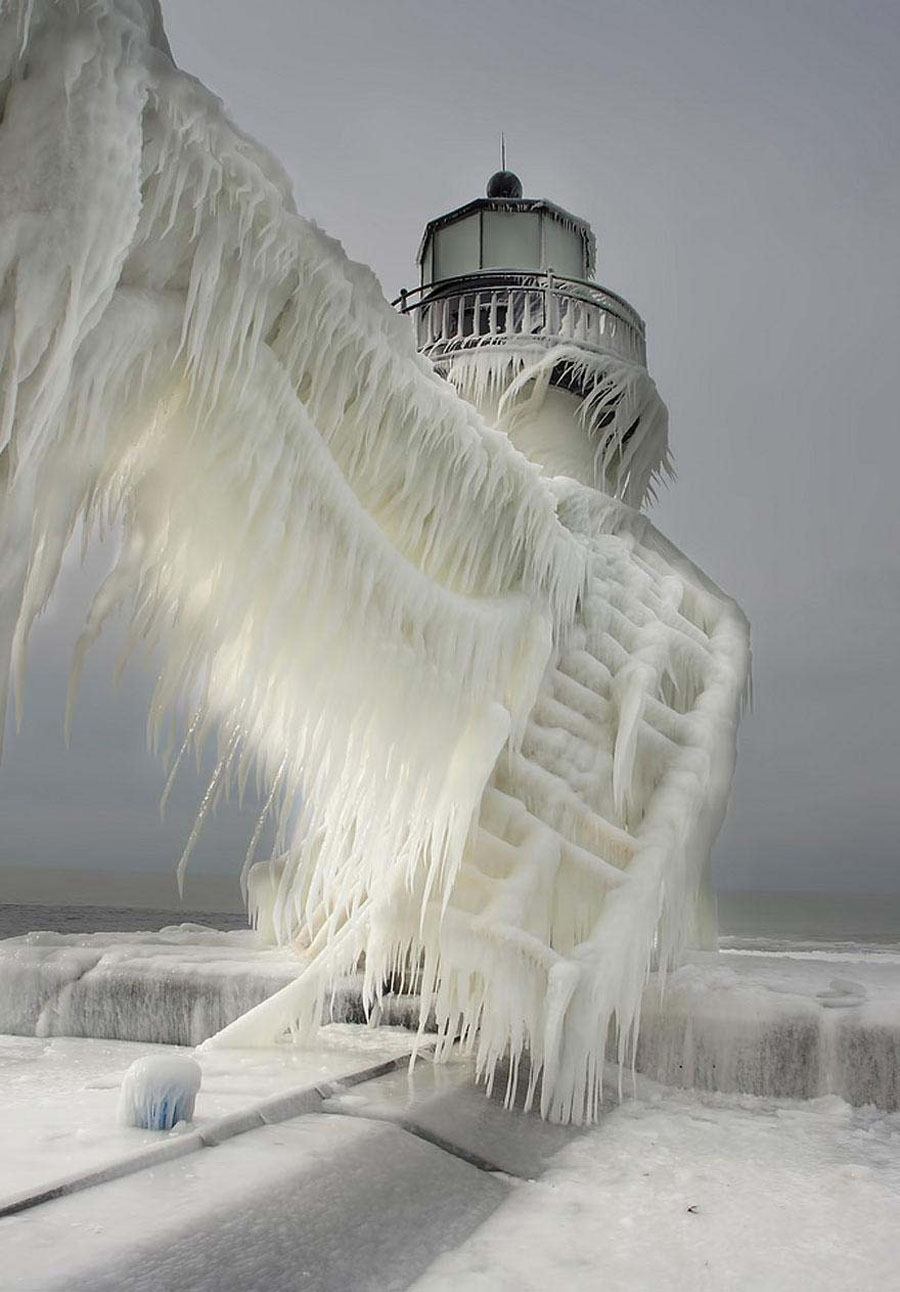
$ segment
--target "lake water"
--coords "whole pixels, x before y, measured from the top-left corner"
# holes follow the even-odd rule
[[[719,893],[720,945],[724,948],[772,950],[809,948],[847,950],[854,947],[879,948],[892,951],[900,950],[900,895],[807,894],[785,893]]]
[[[233,913],[124,908],[111,906],[71,905],[0,904],[0,938],[7,938],[34,931],[54,931],[62,933],[156,931],[163,927],[188,922],[204,924],[223,930],[247,928],[247,919],[243,914]]]
[[[744,894],[724,893],[719,895],[720,942],[723,947],[752,950],[813,949],[848,950],[858,946],[896,951],[900,948],[900,897],[817,894]],[[52,930],[64,933],[157,930],[163,926],[193,921],[222,929],[247,928],[246,918],[240,913],[87,905],[0,904],[0,939],[36,930]]]

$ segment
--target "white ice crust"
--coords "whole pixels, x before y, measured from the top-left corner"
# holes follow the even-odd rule
[[[85,651],[117,608],[130,612],[133,644],[147,639],[164,661],[149,717],[150,738],[176,769],[186,751],[215,738],[219,761],[182,863],[216,801],[256,779],[267,807],[247,854],[248,875],[267,820],[275,821],[278,859],[253,882],[258,918],[274,938],[300,947],[306,962],[296,981],[220,1034],[224,1045],[264,1044],[317,1027],[329,985],[364,961],[367,999],[375,1002],[386,980],[421,975],[423,1018],[434,1008],[445,1044],[461,1033],[488,1081],[502,1055],[529,1056],[528,1093],[559,1120],[594,1117],[608,1027],[617,1029],[623,1058],[635,1038],[642,987],[654,958],[664,970],[703,928],[704,876],[731,780],[736,720],[748,673],[747,626],[739,610],[630,506],[574,481],[549,481],[417,354],[408,321],[389,309],[374,277],[296,210],[282,168],[229,121],[215,97],[173,65],[153,0],[7,0],[0,8],[0,343],[3,353],[0,466],[0,719],[9,680],[20,706],[29,632],[51,594],[72,535],[114,528],[123,535],[118,561],[98,592],[75,658],[72,701]],[[650,419],[648,449],[619,482],[634,502],[661,469],[665,428]],[[621,399],[650,397],[621,372]]]
[[[644,365],[616,355],[593,352],[577,344],[558,343],[548,350],[532,346],[524,336],[521,344],[500,349],[475,347],[455,354],[445,363],[448,378],[464,398],[484,413],[493,424],[503,429],[526,456],[540,462],[551,475],[568,475],[636,507],[656,496],[659,485],[674,476],[668,441],[668,411]],[[561,387],[575,390],[571,421],[583,445],[583,460],[575,469],[568,455],[559,456],[560,427],[545,415],[549,393]],[[541,434],[546,424],[550,434]]]
[[[141,1057],[130,1066],[123,1077],[118,1107],[118,1121],[121,1126],[150,1130],[169,1131],[181,1123],[190,1123],[193,1117],[196,1097],[201,1085],[202,1073],[197,1060],[185,1055],[155,1054]]]

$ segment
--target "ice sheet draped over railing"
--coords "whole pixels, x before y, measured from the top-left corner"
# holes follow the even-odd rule
[[[396,892],[388,909],[373,904],[368,911],[364,993],[375,1002],[386,979],[409,984],[409,964],[421,964],[422,1021],[432,1012],[438,1028],[437,1057],[448,1056],[457,1037],[475,1054],[477,1072],[490,1084],[504,1055],[510,1057],[508,1096],[520,1077],[526,1103],[539,1099],[542,1113],[558,1121],[594,1119],[598,1112],[607,1046],[625,1067],[635,1052],[644,983],[654,965],[661,985],[688,945],[714,945],[715,924],[709,873],[710,851],[726,805],[734,762],[736,726],[748,675],[747,624],[737,607],[636,511],[608,496],[565,479],[550,482],[566,524],[583,538],[589,553],[589,580],[573,626],[546,673],[519,747],[507,746],[495,767],[446,907]],[[266,1043],[287,1018],[303,1032],[320,1013],[340,957],[352,964],[360,948],[332,943],[334,965],[315,957],[295,981],[222,1031],[219,1044]]]
[[[494,347],[489,343],[456,352],[441,360],[453,385],[469,402],[483,411],[515,441],[522,423],[539,420],[547,393],[554,384],[573,393],[573,417],[583,429],[593,456],[590,484],[636,508],[655,498],[660,485],[675,476],[668,444],[668,411],[644,365],[609,351],[599,351],[564,340],[550,346],[529,347],[527,337],[508,347]]]
[[[93,605],[83,647],[123,601],[131,607],[133,635],[161,645],[162,670],[150,717],[157,737],[165,715],[180,709],[198,742],[215,730],[221,758],[203,811],[254,766],[286,822],[303,788],[303,847],[295,851],[289,919],[323,908],[337,923],[398,872],[411,887],[451,880],[480,792],[501,744],[526,717],[555,635],[570,621],[585,574],[584,551],[561,525],[537,472],[448,388],[416,354],[409,326],[388,308],[373,276],[295,211],[281,168],[232,126],[211,94],[174,68],[159,41],[155,6],[120,0],[81,6],[37,1],[3,7],[4,117],[0,133],[0,257],[4,334],[2,632],[14,684],[20,693],[29,629],[50,594],[75,526],[121,525],[122,553]]]
[[[279,165],[235,128],[206,89],[173,67],[152,0],[6,1],[0,22],[0,267],[4,400],[0,425],[0,674],[20,699],[29,631],[51,593],[72,534],[116,526],[121,552],[94,602],[75,660],[73,695],[84,652],[116,608],[130,613],[132,643],[147,639],[162,662],[149,720],[153,742],[166,746],[169,717],[181,715],[186,747],[216,738],[219,760],[197,827],[222,795],[255,775],[285,857],[266,872],[265,914],[277,935],[307,944],[307,968],[296,986],[222,1038],[267,1042],[315,1023],[330,983],[365,958],[367,997],[376,998],[386,974],[407,975],[423,960],[425,1004],[434,1003],[447,1036],[457,1025],[478,1040],[480,1069],[488,1076],[503,1052],[532,1054],[534,1080],[544,1066],[544,1111],[561,1118],[590,1111],[609,1018],[631,1027],[655,939],[674,920],[665,954],[680,946],[711,834],[694,828],[706,794],[712,818],[724,807],[742,667],[738,648],[724,661],[702,645],[712,714],[687,742],[694,763],[682,769],[643,756],[636,732],[647,704],[693,675],[681,665],[681,637],[652,629],[667,613],[669,592],[643,589],[645,553],[619,587],[596,582],[604,520],[575,494],[559,493],[416,354],[410,324],[387,307],[374,276],[296,211]],[[614,842],[610,860],[585,848],[515,770],[533,705],[599,597],[601,621],[644,624],[647,656],[625,670],[593,731],[598,769],[613,741],[612,816],[597,836]],[[648,845],[629,897],[605,904],[635,849],[624,827],[646,810],[663,780],[667,844]],[[473,821],[502,748],[511,771],[506,793],[514,838],[490,842],[492,815]],[[712,619],[743,631],[720,595]],[[718,741],[725,752],[717,767],[697,772]],[[495,902],[483,896],[506,873]]]

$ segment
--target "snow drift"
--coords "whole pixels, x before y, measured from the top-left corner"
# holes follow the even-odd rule
[[[256,779],[276,829],[278,862],[266,863],[261,920],[306,956],[297,981],[221,1034],[222,1044],[267,1043],[314,1027],[333,981],[364,961],[368,999],[375,1001],[387,976],[421,977],[424,1015],[434,1007],[444,1041],[463,1035],[488,1080],[503,1053],[530,1058],[529,1099],[541,1084],[541,1110],[560,1119],[593,1115],[608,1026],[633,1041],[641,988],[653,956],[670,963],[693,930],[710,844],[725,805],[747,658],[745,623],[737,610],[631,508],[572,482],[551,484],[417,355],[408,322],[387,307],[374,276],[296,211],[281,167],[231,123],[212,94],[173,65],[153,0],[7,0],[0,9],[0,323],[4,385],[0,418],[0,708],[9,685],[20,706],[29,631],[50,596],[72,534],[118,527],[121,554],[94,601],[73,668],[72,702],[84,653],[114,609],[128,609],[132,642],[149,641],[163,662],[148,727],[176,770],[184,751],[215,738],[219,762],[198,816],[197,831],[220,797]],[[652,469],[636,462],[628,480],[648,485]],[[265,823],[248,849],[247,874]]]

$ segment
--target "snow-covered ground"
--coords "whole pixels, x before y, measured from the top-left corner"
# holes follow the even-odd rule
[[[556,1288],[632,1292],[672,1289],[857,1292],[897,1287],[900,1264],[900,1115],[853,1108],[832,1096],[804,1103],[667,1090],[641,1078],[620,1105],[610,1083],[606,1113],[592,1130],[549,1126],[472,1088],[470,1064],[460,1059],[441,1069],[420,1063],[411,1077],[402,1068],[326,1100],[322,1111],[251,1130],[226,1142],[0,1219],[5,1280],[19,1292],[177,1292],[383,1291],[413,1286],[421,1292]],[[146,1046],[75,1039],[4,1038],[0,1051],[0,1082],[10,1095],[0,1137],[0,1166],[6,1194],[171,1137],[115,1127],[114,1109],[120,1073]],[[326,1031],[327,1050],[203,1054],[204,1082],[197,1108],[198,1126],[287,1087],[341,1076],[400,1049],[409,1036],[339,1026]]]
[[[409,1286],[441,1252],[461,1242],[506,1196],[509,1186],[393,1125],[318,1113],[261,1128],[217,1147],[50,1203],[0,1222],[0,1245],[7,1285],[19,1292],[297,1292],[301,1289],[335,1292],[384,1292]]]
[[[416,1286],[417,1292],[571,1289],[635,1290],[692,1290],[863,1292],[900,1287],[900,1116],[851,1107],[834,1097],[792,1104],[737,1097],[687,1095],[641,1083],[638,1097],[610,1110],[600,1126],[563,1149],[542,1179],[518,1182],[506,1202],[460,1247],[438,1259]]]

